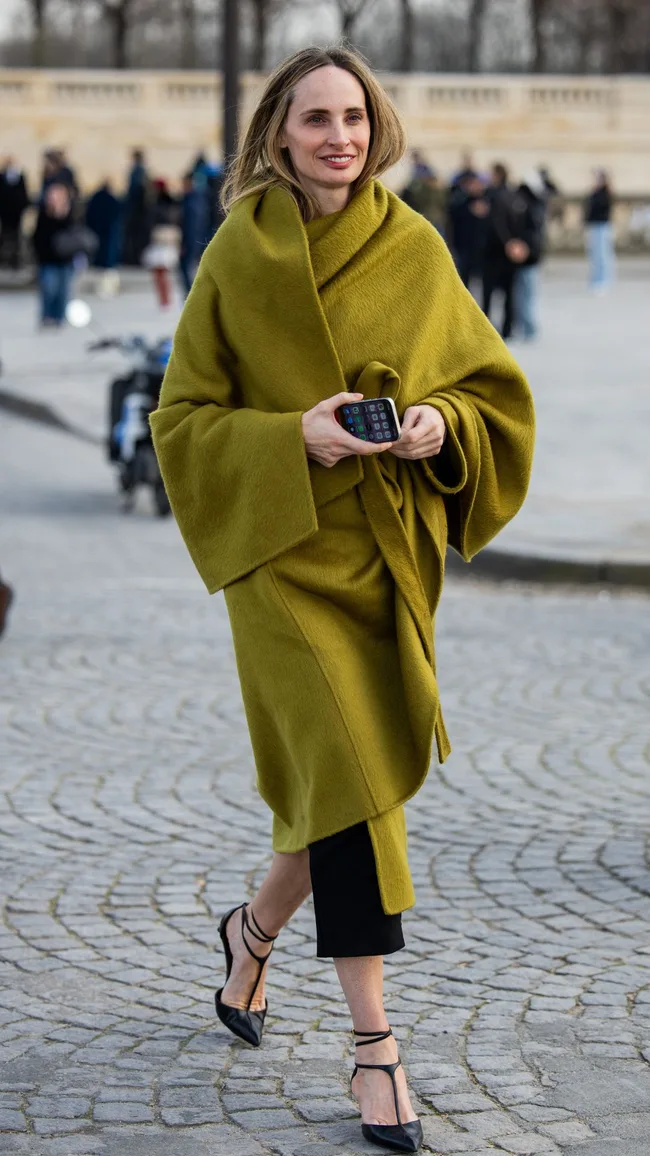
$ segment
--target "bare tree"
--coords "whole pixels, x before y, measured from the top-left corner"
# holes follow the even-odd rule
[[[613,74],[617,74],[631,69],[633,59],[637,54],[639,43],[633,44],[634,37],[631,33],[634,18],[642,7],[641,4],[632,3],[631,0],[605,0],[608,29],[607,71]]]
[[[110,28],[112,66],[117,69],[124,69],[128,67],[127,41],[130,28],[130,19],[132,14],[133,0],[103,0],[102,8],[104,17]]]
[[[468,55],[467,63],[468,71],[473,72],[480,72],[480,59],[482,43],[484,19],[488,5],[488,0],[470,0]]]
[[[536,73],[542,73],[548,70],[547,34],[546,23],[551,8],[552,0],[530,0],[530,14],[533,52],[532,57],[532,71]]]
[[[412,0],[399,0],[401,20],[400,31],[400,55],[398,69],[402,72],[412,72],[414,65],[414,49],[415,17]]]
[[[253,9],[253,43],[251,59],[252,70],[263,72],[265,68],[269,25],[269,0],[251,0]]]
[[[29,5],[32,24],[31,50],[32,62],[33,67],[42,67],[45,59],[45,18],[46,0],[29,0]]]
[[[192,69],[196,67],[197,63],[196,14],[195,0],[180,0],[180,9],[179,13],[181,24],[181,67],[185,69]]]
[[[368,3],[368,0],[336,0],[337,6],[339,11],[341,27],[341,37],[346,40],[352,41],[354,36],[355,28],[358,20]]]

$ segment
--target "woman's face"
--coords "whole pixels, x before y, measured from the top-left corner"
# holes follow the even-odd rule
[[[63,185],[57,184],[53,184],[46,190],[45,201],[46,207],[49,214],[58,218],[67,216],[70,209],[70,198],[67,188]]]
[[[358,179],[364,168],[369,148],[371,132],[364,89],[354,75],[333,65],[315,69],[296,84],[294,98],[290,106],[280,141],[281,147],[288,148],[296,175],[302,187],[318,198],[319,191],[344,189]]]

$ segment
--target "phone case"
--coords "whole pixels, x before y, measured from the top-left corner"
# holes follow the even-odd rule
[[[400,425],[395,405],[391,398],[373,398],[338,407],[336,412],[339,422],[348,432],[362,440],[376,443],[397,441],[400,436]]]

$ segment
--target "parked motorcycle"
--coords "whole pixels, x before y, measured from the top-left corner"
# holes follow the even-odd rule
[[[89,352],[116,348],[131,362],[128,374],[112,381],[109,388],[107,456],[117,467],[123,509],[126,513],[133,508],[138,486],[148,486],[152,492],[155,509],[159,517],[170,514],[170,506],[154,450],[149,423],[149,414],[157,408],[163,377],[171,353],[172,339],[162,339],[150,344],[141,335],[123,338],[101,338],[88,345]]]

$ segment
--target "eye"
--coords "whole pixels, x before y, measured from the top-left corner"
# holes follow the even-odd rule
[[[347,118],[353,122],[360,122],[363,118],[363,113],[353,113]]]
[[[323,121],[323,117],[317,114],[312,114],[308,119],[308,123],[318,123]]]

